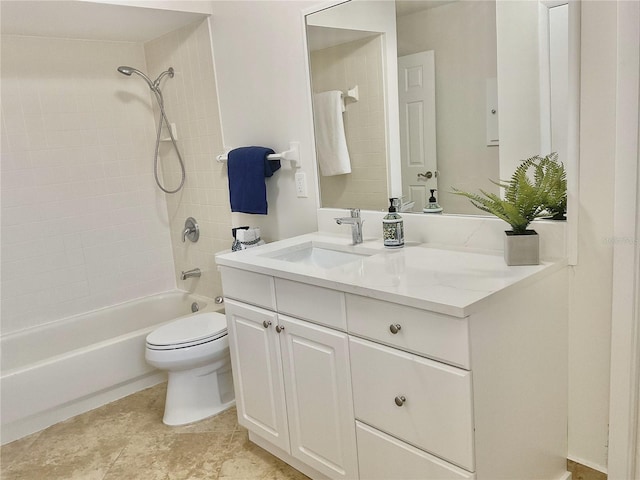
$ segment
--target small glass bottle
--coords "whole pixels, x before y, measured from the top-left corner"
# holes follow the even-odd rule
[[[397,207],[399,204],[399,199],[395,198],[391,198],[388,213],[383,219],[383,238],[385,247],[394,248],[404,247],[404,240],[403,219],[397,212]]]

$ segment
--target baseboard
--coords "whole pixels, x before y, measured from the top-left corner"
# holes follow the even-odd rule
[[[124,397],[166,381],[166,373],[155,370],[152,374],[138,378],[132,381],[124,383],[54,408],[2,426],[0,440],[2,445],[19,439],[42,430],[50,426]]]

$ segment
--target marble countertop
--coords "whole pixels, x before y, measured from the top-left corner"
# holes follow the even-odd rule
[[[494,300],[526,286],[566,266],[566,260],[546,261],[534,266],[506,266],[501,252],[450,248],[441,245],[410,243],[399,249],[389,249],[384,247],[381,239],[365,240],[361,245],[351,246],[351,237],[316,232],[236,252],[226,252],[216,255],[217,265],[241,269],[410,306],[458,317],[465,317],[480,309],[486,302]],[[310,242],[320,246],[327,245],[335,246],[343,251],[367,255],[340,266],[325,268],[273,258],[281,250]]]

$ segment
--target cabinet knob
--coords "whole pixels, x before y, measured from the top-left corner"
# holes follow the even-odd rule
[[[393,334],[397,334],[401,329],[401,325],[399,324],[391,324],[389,328],[391,333]]]
[[[276,327],[276,331],[277,333],[281,333],[285,328],[284,326],[278,325]]]
[[[403,406],[406,401],[406,397],[404,396],[396,396],[394,400],[396,405],[399,407]]]
[[[272,324],[272,322],[267,320],[264,320],[262,324],[265,329],[270,327]]]

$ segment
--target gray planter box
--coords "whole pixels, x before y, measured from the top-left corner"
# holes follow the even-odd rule
[[[527,265],[539,265],[539,237],[535,230],[527,230],[525,234],[515,234],[510,231],[505,231],[504,250],[504,257],[506,264],[510,266]]]

